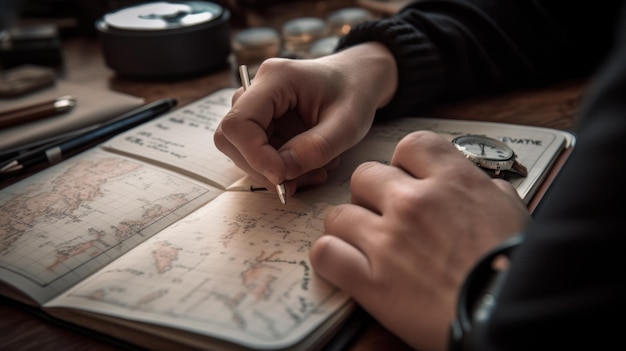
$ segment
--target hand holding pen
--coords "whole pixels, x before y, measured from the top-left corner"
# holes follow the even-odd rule
[[[246,65],[240,65],[239,70],[240,77],[242,84],[244,92],[249,88],[250,84],[251,84],[248,70]],[[282,204],[286,204],[286,191],[284,183],[276,184],[276,189],[279,199]]]
[[[364,67],[351,65],[350,60],[340,60],[328,56],[317,59],[309,60],[269,59],[263,62],[249,87],[245,70],[241,72],[244,89],[240,89],[234,94],[231,109],[221,121],[214,134],[215,146],[260,185],[272,190],[278,184],[283,184],[287,198],[296,192],[297,188],[322,184],[328,180],[328,172],[339,165],[339,155],[360,141],[368,131],[377,109],[386,97],[379,97],[375,87],[380,87],[380,82],[373,81],[362,75]],[[365,46],[349,52],[362,57],[367,57],[371,51]],[[362,94],[363,90],[371,85],[376,94]]]

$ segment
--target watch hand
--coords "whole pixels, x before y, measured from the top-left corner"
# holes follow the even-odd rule
[[[485,155],[485,149],[484,151],[485,145],[482,143],[479,144],[481,151],[481,155]]]

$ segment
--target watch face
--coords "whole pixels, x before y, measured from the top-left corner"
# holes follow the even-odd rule
[[[451,141],[460,151],[473,158],[497,161],[505,161],[514,157],[514,152],[509,146],[499,140],[483,136],[475,135],[466,135],[464,136],[457,137]]]

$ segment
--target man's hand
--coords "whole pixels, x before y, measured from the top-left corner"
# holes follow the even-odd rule
[[[450,323],[453,319],[458,292],[465,277],[475,262],[492,247],[521,230],[530,218],[528,211],[512,186],[504,180],[491,178],[469,161],[445,139],[435,133],[422,131],[412,133],[401,140],[396,149],[390,165],[371,162],[363,164],[354,172],[351,182],[352,204],[338,206],[329,212],[325,220],[325,235],[314,243],[311,253],[311,261],[316,272],[349,294],[377,320],[413,347],[420,350],[445,350]]]
[[[381,44],[367,43],[350,48],[336,54],[312,60],[268,59],[261,65],[249,88],[245,92],[241,89],[234,95],[232,108],[222,121],[215,133],[214,140],[217,147],[257,181],[273,190],[275,185],[285,181],[288,194],[295,192],[297,186],[319,184],[326,181],[327,169],[336,167],[338,156],[361,140],[370,129],[376,109],[387,103],[395,91],[397,80],[395,62],[391,54]]]

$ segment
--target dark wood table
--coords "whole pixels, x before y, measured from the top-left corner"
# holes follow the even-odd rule
[[[522,90],[494,96],[478,97],[430,109],[423,115],[462,119],[506,122],[566,129],[570,129],[573,124],[573,118],[577,111],[585,85],[585,81],[570,81],[540,89]],[[116,91],[143,97],[148,102],[167,97],[175,97],[181,106],[222,88],[240,86],[234,65],[206,75],[181,81],[165,82],[151,82],[131,80],[118,77],[105,66],[98,40],[92,37],[72,37],[64,40],[63,45],[66,70],[64,79],[92,86],[105,87]],[[118,350],[125,346],[100,339],[97,335],[88,335],[61,327],[11,304],[3,300],[0,304],[0,350]],[[376,322],[371,322],[349,348],[354,351],[377,350],[409,350],[410,348]],[[329,11],[356,1],[318,2],[308,1],[296,6],[297,12],[285,5],[274,13],[250,14],[247,22],[252,25],[265,25],[262,19],[271,17],[274,25],[297,13],[311,13],[317,11]],[[4,179],[0,184],[0,189],[11,182]],[[320,10],[320,3],[327,4]]]

